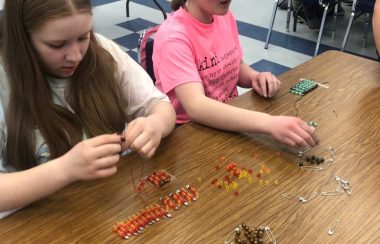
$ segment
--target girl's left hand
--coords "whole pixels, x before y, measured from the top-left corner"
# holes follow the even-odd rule
[[[160,143],[162,133],[156,123],[153,116],[149,116],[147,117],[140,117],[128,123],[127,129],[125,131],[125,140],[122,144],[122,150],[129,148],[135,151],[144,158],[148,158],[152,157]]]
[[[259,94],[264,97],[272,97],[276,93],[279,88],[281,84],[281,83],[272,73],[268,72],[261,72],[256,74],[254,78],[252,80],[252,88]]]

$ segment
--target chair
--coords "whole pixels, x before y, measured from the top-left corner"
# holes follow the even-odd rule
[[[297,18],[300,13],[302,10],[304,3],[315,4],[317,3],[324,8],[325,6],[322,4],[327,4],[328,2],[326,1],[324,2],[316,0],[303,0],[300,6],[294,12],[293,17],[294,15],[293,32],[296,32],[297,24]],[[330,1],[330,4],[334,4],[333,20],[332,33],[332,37],[331,37],[334,41],[335,37],[335,33],[337,20],[338,12],[338,7],[341,1],[342,0],[337,0],[333,1]]]
[[[325,23],[327,12],[331,3],[335,5],[334,10],[334,20],[332,34],[332,39],[336,38],[335,37],[336,21],[337,17],[337,13],[339,0],[318,0],[320,5],[324,8],[320,27],[316,45],[314,56],[315,58],[318,54],[318,52],[322,35],[324,27],[325,27]],[[317,1],[315,0],[307,0],[308,1]],[[306,0],[305,0],[303,1],[305,2]]]
[[[332,38],[336,37],[335,36],[334,34],[335,32],[336,20],[338,8],[338,4],[339,0],[302,0],[300,7],[294,12],[294,18],[293,29],[294,33],[296,31],[297,19],[298,14],[302,8],[303,4],[314,3],[319,3],[320,7],[321,5],[323,9],[323,14],[320,27],[314,54],[314,57],[317,56],[321,39],[328,9],[331,3],[335,5],[334,12],[334,25],[333,29]],[[275,0],[275,3],[268,31],[267,37],[264,48],[267,49],[269,44],[271,33],[273,26],[276,13],[278,5],[283,1]],[[289,30],[290,15],[291,9],[291,4],[292,0],[289,0],[288,3],[287,24],[286,23],[287,29],[287,33]]]
[[[341,49],[341,51],[344,51],[347,42],[351,29],[353,21],[357,18],[363,14],[367,15],[366,16],[365,21],[364,47],[367,47],[367,41],[368,33],[370,22],[370,18],[372,17],[374,9],[375,1],[376,0],[354,0],[352,5],[352,9],[348,25],[346,30]]]
[[[268,47],[271,35],[277,10],[277,8],[286,0],[275,0],[274,6],[273,7],[273,11],[271,17],[267,35],[265,44],[264,48],[267,49]],[[287,17],[286,28],[286,32],[289,32],[290,19],[292,4],[292,0],[288,0]]]
[[[154,75],[153,62],[152,58],[153,50],[154,39],[152,38],[155,33],[157,32],[160,25],[155,26],[147,28],[140,36],[138,43],[137,49],[138,55],[138,62],[147,72],[153,81],[154,83],[156,79]]]
[[[161,5],[159,4],[157,0],[153,0],[153,1],[160,10],[162,13],[164,17],[165,20],[167,17],[167,15],[165,11]],[[126,3],[126,14],[128,18],[129,16],[129,6],[130,0],[127,0]]]

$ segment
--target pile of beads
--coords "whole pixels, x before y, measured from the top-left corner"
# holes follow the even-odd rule
[[[124,239],[129,239],[133,235],[137,235],[143,232],[145,227],[159,221],[162,217],[163,218],[171,217],[171,214],[167,211],[159,204],[155,204],[148,207],[140,211],[136,214],[132,216],[121,222],[119,222],[113,227],[113,231]]]
[[[234,195],[237,196],[239,195],[238,189],[240,184],[242,180],[246,179],[249,184],[253,183],[254,181],[253,173],[253,169],[247,169],[243,167],[239,167],[239,165],[235,162],[230,162],[225,166],[225,170],[229,173],[222,178],[224,179],[219,179],[217,178],[212,180],[211,183],[213,185],[217,188],[220,189],[230,190],[234,191]],[[266,186],[270,184],[270,182],[265,176],[270,174],[271,172],[270,168],[264,164],[262,164],[259,171],[255,175],[257,178],[257,182],[262,186]],[[278,181],[274,181],[275,184],[278,184]],[[218,164],[218,169],[220,166]]]
[[[253,176],[252,178],[253,170],[251,169],[246,169],[243,167],[238,167],[238,164],[235,162],[231,162],[225,166],[225,170],[229,173],[228,174],[224,176],[222,180],[220,179],[213,179],[211,183],[219,189],[225,188],[223,189],[228,190],[233,190],[235,195],[238,196],[239,194],[237,190],[239,186],[237,180],[247,179],[248,182],[251,183],[253,182]]]
[[[313,80],[303,79],[301,79],[301,80],[290,88],[289,92],[295,95],[303,96],[314,89],[318,87],[318,83]]]
[[[275,238],[273,234],[268,226],[262,227],[252,227],[243,223],[233,230],[234,235],[232,239],[228,239],[229,235],[224,242],[224,244],[241,244],[245,243],[260,244],[268,243],[269,244],[276,244],[276,242]],[[264,241],[264,239],[268,239],[267,242]],[[264,234],[265,232],[266,236],[265,238]]]

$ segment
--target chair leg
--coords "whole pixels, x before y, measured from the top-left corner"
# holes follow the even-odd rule
[[[294,16],[293,28],[293,32],[296,32],[297,24],[297,22],[298,16],[303,7],[303,3],[302,2],[295,12],[292,13],[294,13],[293,18]]]
[[[273,9],[272,14],[269,25],[267,36],[264,48],[267,49],[269,44],[271,34],[273,27],[274,22],[276,13],[279,0],[275,0],[274,6]]]
[[[367,48],[367,44],[368,34],[369,29],[370,15],[369,13],[366,13],[365,22],[365,26],[364,41],[364,47]]]
[[[346,31],[343,41],[341,49],[341,51],[344,51],[347,41],[352,25],[352,24],[354,17],[355,13],[354,10],[351,14],[348,25]]]
[[[129,16],[129,6],[130,0],[127,0],[126,3],[126,14],[128,18]]]
[[[337,16],[339,1],[337,2],[335,2],[334,13],[333,20],[332,33],[332,37],[331,37],[333,41],[335,39],[335,35],[337,20]]]
[[[164,17],[165,20],[167,17],[167,15],[165,11],[161,5],[159,4],[157,0],[153,0],[157,7],[159,8],[162,13]]]
[[[329,7],[329,3],[324,6],[324,10],[322,19],[320,28],[319,32],[316,46],[314,56],[315,57],[317,56],[322,35],[324,26],[327,13],[328,7]]]
[[[289,32],[290,21],[291,13],[292,4],[292,0],[288,0],[288,3],[287,16],[286,28],[286,32]]]

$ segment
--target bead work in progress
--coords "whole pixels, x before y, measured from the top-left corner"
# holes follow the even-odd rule
[[[233,230],[227,237],[224,242],[224,244],[241,244],[245,243],[262,244],[266,243],[271,244],[276,244],[276,240],[269,226],[254,227],[250,225],[247,225],[243,223]]]
[[[171,182],[175,179],[175,177],[163,169],[161,169],[141,178],[138,182],[135,188],[135,192],[141,193],[146,185],[146,182],[155,188],[160,188],[167,184]]]
[[[176,191],[165,196],[160,198],[160,204],[154,204],[147,207],[141,210],[137,213],[129,217],[125,220],[119,222],[114,225],[113,230],[119,236],[124,239],[128,239],[133,236],[137,236],[143,232],[146,227],[153,224],[157,222],[161,219],[165,219],[172,216],[170,212],[172,210],[178,210],[182,205],[189,206],[190,201],[196,201],[197,198],[199,198],[199,194],[195,187],[188,185]]]
[[[334,150],[331,146],[324,146],[318,145],[314,147],[308,147],[298,152],[298,157],[305,160],[308,164],[309,165],[305,165],[304,161],[299,161],[298,164],[302,169],[312,170],[317,171],[321,171],[326,169],[330,166],[331,166],[335,159]],[[325,159],[322,155],[322,154],[327,151],[330,157],[330,158]],[[310,153],[314,151],[314,152],[316,152],[311,155],[306,155],[306,153]]]
[[[124,239],[128,239],[134,235],[136,236],[143,232],[147,226],[159,221],[162,217],[164,219],[171,216],[169,212],[167,211],[161,206],[157,204],[154,204],[140,211],[136,214],[129,217],[125,220],[121,222],[119,222],[113,227],[113,231]]]
[[[303,96],[313,90],[318,87],[318,83],[313,80],[305,79],[299,79],[301,80],[290,88],[289,92],[295,95],[302,96]]]

